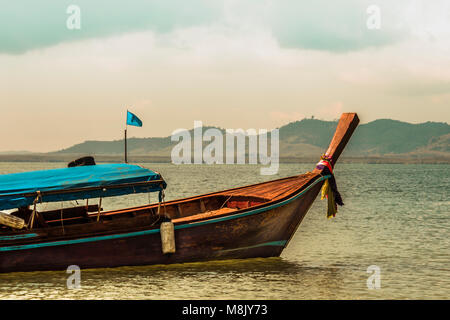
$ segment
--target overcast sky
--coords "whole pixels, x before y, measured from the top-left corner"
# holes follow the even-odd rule
[[[122,138],[127,107],[143,120],[143,128],[129,127],[129,137],[169,136],[177,128],[192,128],[194,120],[227,128],[272,128],[313,115],[317,118],[331,120],[338,118],[342,112],[358,111],[363,123],[382,118],[388,118],[417,123],[429,121],[450,122],[450,1],[376,1],[354,0],[343,1],[255,0],[211,0],[117,1],[70,0],[10,1],[0,0],[0,151],[27,150],[42,152],[57,150],[87,140],[113,140]],[[67,29],[68,8],[73,3],[81,9],[81,29]],[[380,29],[368,29],[368,5],[377,5],[381,11]]]

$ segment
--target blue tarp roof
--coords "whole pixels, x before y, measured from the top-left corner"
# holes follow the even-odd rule
[[[134,193],[153,192],[161,190],[161,184],[157,183],[144,183],[149,181],[162,180],[161,174],[137,165],[123,164],[99,164],[101,165],[84,166],[19,173],[0,175],[0,210],[11,209],[31,205],[36,198],[38,190],[42,195],[42,199],[38,202],[50,202],[116,196]],[[162,181],[162,188],[166,188],[166,183]],[[120,186],[124,184],[129,184],[131,185]],[[86,188],[90,190],[79,190]]]

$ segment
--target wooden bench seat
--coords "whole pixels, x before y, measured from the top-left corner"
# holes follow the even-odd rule
[[[216,210],[208,211],[206,212],[180,218],[173,219],[172,222],[174,223],[190,221],[194,221],[212,217],[218,215],[216,216],[237,211],[236,209],[226,207]]]

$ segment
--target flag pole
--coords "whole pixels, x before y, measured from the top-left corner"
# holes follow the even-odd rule
[[[125,139],[124,137],[124,146],[125,148],[124,153],[125,163],[127,163],[127,125],[124,132]]]
[[[124,161],[125,163],[129,162],[127,160],[127,134],[128,118],[128,108],[127,111],[127,118],[126,125],[124,133]]]

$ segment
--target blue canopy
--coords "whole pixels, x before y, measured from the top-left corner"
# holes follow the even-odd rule
[[[39,202],[49,202],[117,196],[128,194],[160,191],[167,186],[160,174],[137,165],[123,164],[103,164],[99,165],[84,166],[19,173],[0,175],[0,210],[11,209],[31,205],[39,194]]]

